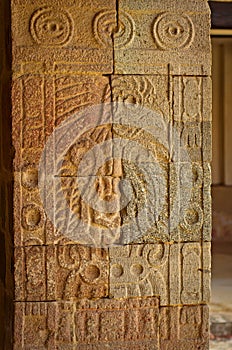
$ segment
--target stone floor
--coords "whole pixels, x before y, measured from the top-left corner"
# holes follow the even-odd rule
[[[232,242],[214,242],[212,249],[213,258],[212,259],[212,295],[210,309],[211,331],[211,340],[210,349],[214,350],[232,350]]]

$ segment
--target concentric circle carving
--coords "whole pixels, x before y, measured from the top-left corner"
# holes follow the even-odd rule
[[[134,38],[135,29],[135,25],[133,20],[129,14],[122,12],[120,12],[118,24],[116,22],[116,11],[102,11],[95,17],[93,26],[94,28],[94,35],[97,41],[102,45],[106,47],[110,47],[114,46],[114,48],[118,48],[125,47],[131,44]]]
[[[177,49],[188,48],[191,44],[194,38],[194,26],[191,20],[188,16],[183,14],[169,13],[163,13],[157,17],[154,23],[153,32],[154,38],[156,42],[159,47],[165,50],[172,50]]]
[[[66,11],[48,7],[44,7],[37,10],[32,16],[30,24],[30,32],[35,42],[41,45],[58,46],[62,46],[68,43],[72,37],[73,31],[73,22],[71,16]]]

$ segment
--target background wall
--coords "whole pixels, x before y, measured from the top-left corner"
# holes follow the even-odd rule
[[[11,142],[10,91],[11,63],[10,58],[10,42],[9,38],[10,34],[10,2],[7,0],[2,0],[0,3],[0,250],[0,336],[0,349],[7,350],[11,349],[12,343],[12,330],[13,308],[13,292],[14,290],[12,277],[13,273],[12,268],[12,195],[12,174],[11,163],[12,153]]]
[[[231,203],[232,193],[232,93],[232,38],[219,38],[212,38],[213,50],[213,160],[212,165],[213,185],[212,189],[213,203],[213,232],[214,238],[226,240],[232,240],[232,207]]]

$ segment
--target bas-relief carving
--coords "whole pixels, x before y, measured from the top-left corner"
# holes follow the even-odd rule
[[[74,28],[73,19],[67,11],[59,9],[55,6],[54,8],[45,6],[39,9],[34,12],[31,18],[30,25],[30,33],[33,39],[37,44],[47,46],[62,46],[67,44],[71,40],[73,33],[73,26]]]
[[[118,300],[106,299],[91,301],[83,300],[79,302],[69,303],[52,302],[48,303],[16,303],[15,326],[15,349],[22,348],[28,349],[33,346],[40,348],[51,348],[65,349],[69,348],[82,349],[106,349],[110,347],[114,349],[133,349],[138,347],[143,350],[155,350],[166,349],[178,350],[186,345],[191,349],[207,349],[208,315],[208,306],[193,306],[159,307],[157,298],[134,298],[125,300]],[[25,334],[23,339],[21,333]]]
[[[19,64],[25,61],[41,61],[46,63],[47,67],[51,66],[55,61],[58,67],[65,69],[65,72],[70,69],[77,72],[88,73],[100,73],[110,74],[113,70],[113,55],[112,46],[105,49],[101,42],[96,41],[94,34],[94,21],[96,14],[102,11],[111,13],[115,11],[115,5],[114,1],[106,3],[102,1],[88,6],[88,3],[82,6],[76,1],[61,1],[58,7],[51,1],[47,1],[47,4],[43,6],[37,3],[25,5],[15,0],[12,7],[12,21],[14,45],[13,48],[13,65],[14,71],[19,71]],[[108,35],[106,29],[106,34],[110,39],[111,33]],[[104,36],[105,30],[101,30]],[[116,16],[114,21],[116,24]]]
[[[117,14],[116,11],[102,11],[98,13],[94,19],[93,25],[93,29],[94,35],[97,41],[102,45],[106,47],[118,48],[123,47],[129,47],[132,42],[133,42],[135,33],[135,25],[132,17],[124,12],[120,12],[120,15]]]
[[[118,18],[111,3],[101,7],[95,4],[77,24],[77,10],[67,4],[61,11],[52,6],[37,8],[31,6],[22,23],[28,23],[29,30],[22,36],[22,28],[16,31],[15,67],[20,67],[22,62],[27,73],[39,73],[37,77],[28,75],[16,83],[16,98],[24,108],[14,107],[16,116],[14,136],[16,151],[24,147],[24,151],[16,153],[15,168],[17,172],[15,186],[15,203],[19,205],[21,215],[16,215],[17,236],[23,229],[22,238],[16,238],[16,244],[27,243],[27,248],[16,248],[16,299],[27,303],[16,302],[15,349],[36,347],[41,348],[74,349],[128,349],[159,350],[158,339],[161,338],[161,349],[169,350],[180,349],[185,347],[207,349],[207,306],[183,306],[173,307],[165,305],[207,303],[209,299],[210,244],[193,242],[210,239],[210,168],[206,161],[210,162],[209,121],[210,110],[206,101],[210,87],[210,79],[203,77],[176,77],[171,75],[178,74],[204,75],[209,73],[209,47],[202,35],[201,23],[208,18],[208,14],[161,10],[148,14],[123,8],[120,3]],[[146,73],[167,75],[154,77],[142,76],[112,76],[112,97],[114,101],[137,103],[157,111],[168,121],[174,121],[174,126],[180,135],[180,147],[187,147],[192,170],[186,173],[188,165],[180,152],[176,154],[176,166],[169,162],[169,155],[159,144],[150,142],[140,130],[122,129],[116,124],[113,129],[94,130],[70,150],[64,160],[62,169],[63,185],[68,203],[77,214],[89,223],[107,227],[124,224],[143,206],[146,200],[142,195],[145,184],[132,166],[123,165],[122,172],[115,175],[112,164],[101,170],[95,183],[100,198],[109,199],[116,193],[117,183],[122,173],[132,180],[135,196],[130,206],[120,213],[103,215],[95,212],[82,201],[76,189],[76,179],[72,178],[82,156],[91,146],[112,136],[129,137],[139,140],[158,154],[166,175],[165,205],[159,220],[144,241],[163,240],[167,243],[141,244],[110,249],[109,262],[107,251],[101,250],[97,251],[75,245],[61,245],[67,243],[54,235],[47,222],[38,195],[37,164],[45,141],[55,127],[72,114],[89,104],[101,101],[102,95],[111,98],[109,89],[99,80],[72,75],[91,72],[112,73],[112,47],[115,48],[115,73]],[[186,175],[193,179],[188,205],[183,205],[187,186]],[[84,299],[77,303],[31,303],[28,301],[59,300],[70,300]],[[89,22],[88,33],[82,32],[82,39],[78,34],[80,27]],[[172,231],[172,220],[175,215],[180,219]],[[57,246],[40,246],[46,242],[59,244]],[[162,307],[158,310],[158,300],[151,295],[159,296]],[[85,297],[93,299],[101,297],[101,300],[86,301]],[[24,131],[22,140],[16,129]],[[29,61],[33,58],[37,63],[24,62],[25,58]],[[137,295],[146,296],[137,301]],[[107,299],[109,287],[111,299]],[[18,16],[19,8],[13,15]],[[204,29],[207,33],[208,23]]]
[[[168,258],[169,247],[162,244],[158,245],[133,245],[125,247],[119,247],[110,249],[110,295],[116,298],[135,296],[147,296],[156,295],[161,297],[161,304],[167,302],[167,296],[168,292],[167,288]]]
[[[109,293],[112,298],[125,298],[139,296],[159,296],[161,305],[190,304],[196,304],[208,302],[209,294],[210,266],[210,243],[184,243],[171,245],[158,243],[156,244],[132,245],[128,246],[111,248],[109,253],[110,265]],[[65,300],[73,300],[83,298],[89,298],[104,297],[108,295],[108,273],[109,265],[107,252],[101,249],[86,248],[74,245],[52,247],[36,246],[21,248],[16,248],[16,262],[15,269],[17,273],[16,282],[16,301]]]
[[[95,102],[106,100],[110,97],[108,89],[104,79],[72,77],[64,76],[55,79],[51,78],[48,82],[42,77],[38,79],[34,77],[24,79],[25,95],[23,102],[22,118],[18,121],[27,126],[28,118],[30,126],[37,131],[40,130],[41,138],[41,143],[38,148],[32,148],[30,143],[25,145],[22,137],[23,152],[21,157],[24,158],[23,163],[28,164],[23,171],[23,188],[18,187],[18,191],[22,191],[22,195],[32,199],[23,207],[22,216],[22,228],[27,231],[28,238],[32,238],[33,230],[40,229],[40,239],[44,240],[42,230],[44,215],[40,208],[41,204],[35,184],[37,179],[35,160],[39,157],[46,134],[52,129],[52,125],[58,125],[70,115]],[[169,120],[169,102],[167,90],[168,86],[167,78],[158,76],[154,77],[128,77],[116,76],[113,80],[113,98],[117,101],[132,102],[148,106],[158,112],[164,119]],[[183,80],[184,88],[180,87],[180,94],[175,87],[173,96],[174,106],[174,119],[180,120],[180,115],[182,119],[203,119],[201,109],[203,96],[201,92],[202,78],[187,78]],[[112,137],[110,125],[109,127],[100,127],[83,136],[83,140],[79,140],[77,144],[72,147],[64,160],[62,170],[62,176],[76,176],[78,164],[85,153],[96,144]],[[80,210],[84,219],[85,215],[88,223],[94,223],[101,226],[111,227],[120,226],[121,222],[119,213],[103,215],[99,213],[93,214],[93,210],[81,202],[80,196],[76,196],[77,191],[75,178],[63,178],[63,186],[64,190],[68,189],[67,196],[68,201],[75,197],[72,208],[80,216]],[[149,137],[140,130],[132,132],[128,129],[119,125],[114,125],[113,132],[115,136],[137,140],[153,151],[159,158],[164,169],[167,174],[166,193],[166,205],[167,201],[169,183],[168,178],[168,170],[165,165],[168,161],[168,152],[163,147],[152,140],[148,143]],[[190,122],[184,121],[181,136],[181,147],[187,148],[190,156],[202,154],[201,148],[203,137],[198,121]],[[188,209],[184,221],[181,225],[181,229],[192,232],[195,227],[198,232],[202,225],[202,204],[193,203]],[[137,209],[133,210],[133,206],[138,204],[136,199],[140,198],[139,205],[143,208],[143,203],[138,178],[136,179],[135,173],[130,177],[132,167],[124,165],[124,174],[130,181],[135,180],[134,186],[135,190],[135,201],[130,203],[128,207],[121,214],[123,218],[122,224],[126,223]],[[168,241],[168,206],[165,206],[157,222],[155,221],[148,235],[157,239],[161,238]],[[42,125],[38,124],[37,114],[41,112],[41,104],[45,104],[45,109],[42,115],[47,116],[51,108],[52,97],[44,100],[53,85],[55,88],[55,110],[53,110],[53,116],[48,118],[47,125],[44,125],[44,116],[41,120]],[[196,97],[191,104],[187,104],[189,92],[188,84],[196,89]],[[174,181],[171,174],[172,187],[176,188],[179,177]],[[207,201],[205,197],[209,198],[205,189],[204,205],[207,210]],[[173,199],[175,191],[171,188],[171,205],[173,205]],[[173,156],[177,161],[181,159],[177,151]],[[32,94],[32,83],[39,93]],[[100,187],[104,192],[109,186],[105,185]],[[187,238],[180,235],[178,240],[184,240]],[[18,150],[15,157],[20,159]],[[198,161],[201,157],[191,157]],[[162,85],[164,94],[159,90]],[[33,184],[25,184],[31,180]],[[38,97],[42,98],[39,105]],[[19,124],[16,118],[15,125]],[[69,188],[74,188],[72,193]],[[32,106],[36,107],[31,111]],[[38,237],[38,230],[35,238]],[[44,89],[43,94],[40,89]],[[35,142],[30,137],[31,142]],[[191,235],[189,239],[194,239]],[[18,139],[14,141],[18,143]]]
[[[210,270],[204,269],[204,264],[210,264],[210,244],[191,243],[175,244],[171,245],[162,243],[158,244],[133,245],[122,247],[110,248],[110,295],[115,298],[125,298],[138,295],[159,296],[161,305],[190,304],[197,304],[208,301],[209,291],[209,283],[202,286],[202,280],[210,281]]]
[[[155,20],[153,30],[154,39],[159,48],[166,50],[184,49],[189,47],[194,39],[195,31],[193,23],[189,16],[182,14],[167,12],[158,16]]]
[[[175,164],[171,164],[170,171],[170,225],[171,229],[170,234],[170,239],[177,241],[197,241],[201,239],[205,241],[210,241],[211,233],[210,217],[211,207],[210,185],[211,183],[211,172],[210,165],[207,163],[202,164],[196,163],[179,163]]]
[[[56,246],[30,246],[23,248],[19,247],[15,248],[15,265],[16,301],[33,301],[56,300],[72,300],[84,298],[99,298],[108,296],[108,258],[107,251],[100,249],[93,249],[86,247],[74,245]]]
[[[131,349],[137,346],[145,350],[149,348],[154,350],[158,349],[158,315],[159,313],[158,302],[157,298],[147,299],[134,298],[123,301],[106,299],[91,301],[83,300],[77,303],[41,303],[37,308],[35,303],[16,303],[16,311],[15,348],[25,345],[25,350],[34,345],[40,347],[48,346],[48,348],[56,347],[62,349],[75,346],[76,349],[106,349],[111,346],[114,349]],[[20,332],[26,333],[26,337],[22,340]],[[37,340],[33,339],[37,336]]]
[[[178,350],[183,348],[194,349],[199,349],[208,350],[208,335],[209,327],[208,323],[209,311],[207,306],[179,306],[175,307],[161,307],[160,312],[160,321],[161,319],[160,328],[160,349],[169,350]]]
[[[119,48],[115,47],[115,74],[167,74],[170,70],[172,74],[181,75],[210,75],[210,47],[208,39],[205,35],[210,29],[209,16],[209,11],[194,11],[189,9],[185,11],[179,4],[169,4],[169,8],[163,3],[154,4],[148,12],[131,2],[126,3],[124,2],[119,4],[119,20],[120,18],[120,11],[126,11],[134,19],[136,30],[134,40],[128,48]],[[202,31],[202,24],[204,24],[205,32]]]
[[[15,245],[27,244],[34,239],[35,244],[42,244],[46,242],[54,242],[57,238],[54,236],[55,232],[50,223],[47,219],[43,210],[38,187],[38,166],[42,150],[46,141],[56,126],[68,118],[71,114],[80,112],[83,108],[109,100],[108,85],[108,78],[102,77],[72,77],[63,75],[56,78],[52,76],[41,75],[25,75],[15,81],[13,95],[17,97],[13,112],[13,124],[14,130],[22,130],[13,135],[13,142],[16,150],[14,162],[15,178],[14,188],[15,216],[14,226],[16,234],[15,239]],[[86,152],[85,143],[91,147],[96,144],[107,138],[111,138],[110,128],[103,127],[95,130],[91,130],[89,134],[84,136],[82,143]],[[71,160],[75,159],[77,162],[79,154],[74,154],[76,150],[70,150],[72,155]],[[73,175],[70,170],[65,168],[65,159],[64,166],[67,175]]]

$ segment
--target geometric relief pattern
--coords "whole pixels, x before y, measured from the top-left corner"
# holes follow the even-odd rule
[[[23,248],[19,247],[15,247],[15,297],[17,301],[71,300],[83,298],[98,298],[108,296],[108,276],[109,264],[107,251],[101,249],[75,245],[59,245],[55,246],[28,246]]]
[[[13,140],[16,152],[14,161],[15,177],[14,188],[15,216],[14,225],[16,234],[15,239],[15,245],[28,244],[43,244],[47,242],[54,242],[55,237],[50,223],[46,218],[40,197],[38,186],[38,167],[42,151],[48,138],[51,134],[55,127],[72,115],[79,112],[89,106],[105,102],[109,99],[108,84],[109,80],[105,77],[61,76],[58,78],[52,75],[49,76],[41,75],[24,76],[14,81],[13,94],[17,98],[13,110],[13,125],[14,129]],[[83,144],[82,155],[94,144],[101,143],[105,136],[111,139],[110,130],[102,128],[99,132],[94,130],[90,130],[89,134],[83,136]],[[70,151],[72,155],[71,161],[77,162],[81,160],[80,154],[74,154],[75,148],[74,152]],[[66,172],[61,175],[72,175],[72,169],[65,167],[65,159],[64,166]]]
[[[203,25],[205,33],[209,30],[209,17],[207,4],[202,1],[196,4],[192,1],[185,4],[176,4],[170,8],[160,1],[158,5],[151,2],[145,4],[146,12],[139,4],[135,4],[133,0],[128,0],[119,4],[119,13],[125,11],[134,20],[136,29],[136,34],[129,48],[115,46],[115,74],[167,74],[170,68],[172,73],[176,75],[210,75],[210,68],[208,64],[210,51],[209,41],[202,34],[201,30]],[[198,59],[194,59],[196,54]]]
[[[191,306],[159,307],[157,298],[137,298],[122,300],[103,299],[90,301],[86,300],[70,303],[54,302],[48,303],[44,302],[38,303],[29,302],[25,303],[15,303],[15,344],[14,349],[57,349],[61,350],[72,348],[80,350],[105,350],[110,347],[114,350],[131,350],[137,348],[143,350],[176,350],[183,349],[187,345],[189,349],[207,349],[208,315],[208,306]],[[20,334],[24,334],[23,339]]]
[[[110,248],[110,296],[116,298],[124,298],[136,296],[158,296],[160,299],[160,305],[190,304],[198,304],[202,302],[208,302],[210,293],[210,243],[205,243],[202,244],[196,243],[172,244],[159,243],[155,244],[135,244],[128,246],[114,248]]]
[[[208,317],[209,319],[209,310],[207,306],[188,306],[166,307],[161,307],[160,312],[160,318],[161,322],[160,327],[160,349],[165,350],[178,350],[187,348],[188,349],[197,349],[208,350],[209,348],[207,337],[209,330]]]
[[[197,76],[193,77],[175,76],[172,79],[173,90],[172,95],[174,129],[177,133],[180,141],[179,153],[175,154],[174,158],[176,161],[209,162],[211,161],[211,123],[210,125],[211,117],[211,83],[210,78]],[[183,146],[186,148],[188,158],[184,157],[181,151]]]

